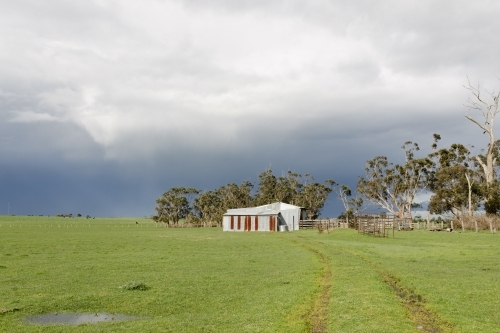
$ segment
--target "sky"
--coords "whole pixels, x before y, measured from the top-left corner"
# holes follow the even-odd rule
[[[500,89],[498,56],[500,52],[498,40],[500,1],[423,0],[413,1],[268,0],[240,1],[221,0],[65,1],[0,0],[0,214],[36,215],[75,214],[98,216],[149,216],[154,214],[155,200],[171,187],[183,186],[206,190],[247,180],[256,183],[258,174],[270,167],[276,175],[289,171],[312,174],[319,183],[329,178],[354,188],[367,160],[383,154],[396,163],[405,160],[401,146],[408,140],[420,143],[422,154],[430,152],[433,132],[442,134],[442,147],[456,142],[485,148],[488,139],[478,127],[465,118],[468,77],[473,85],[491,91]],[[342,211],[340,201],[332,194],[321,215],[335,217]],[[479,113],[469,113],[480,120]]]

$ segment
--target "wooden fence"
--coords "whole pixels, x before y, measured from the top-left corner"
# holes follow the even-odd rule
[[[411,218],[398,218],[393,215],[387,214],[364,214],[362,215],[356,216],[356,222],[358,233],[371,235],[381,237],[389,237],[391,234],[394,238],[394,230],[405,231],[413,230],[414,227]]]
[[[348,228],[347,223],[346,224],[343,220],[335,219],[321,219],[319,220],[300,220],[299,223],[299,229],[315,229],[319,228],[324,229],[345,228]]]
[[[386,237],[390,236],[394,237],[394,231],[409,231],[415,229],[424,229],[432,231],[437,231],[444,230],[443,222],[438,223],[432,222],[413,222],[411,218],[398,218],[390,214],[365,214],[356,216],[347,223],[346,220],[338,219],[301,220],[299,223],[299,229],[312,229],[327,230],[337,228],[354,228],[358,230],[358,233],[372,235],[380,237]]]

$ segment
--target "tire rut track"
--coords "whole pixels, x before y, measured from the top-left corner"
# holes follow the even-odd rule
[[[383,282],[387,284],[399,298],[402,305],[407,311],[408,317],[410,318],[417,328],[426,333],[453,333],[452,325],[441,318],[427,307],[423,297],[410,288],[403,285],[399,279],[382,269],[375,263],[358,253],[346,249],[340,246],[337,246],[340,250],[355,256],[359,258],[368,265],[372,267],[381,277]]]
[[[328,314],[331,290],[332,286],[332,267],[326,255],[320,251],[303,242],[293,241],[294,242],[315,254],[316,257],[320,259],[323,267],[319,279],[319,289],[312,302],[312,307],[304,316],[309,332],[314,333],[324,333],[328,332]]]

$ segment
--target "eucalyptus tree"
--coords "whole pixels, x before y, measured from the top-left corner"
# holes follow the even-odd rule
[[[253,186],[252,182],[245,181],[238,185],[235,183],[230,183],[212,191],[206,191],[200,194],[194,201],[194,207],[203,222],[213,224],[215,221],[219,226],[222,222],[223,214],[229,209],[247,207],[251,206],[252,198],[251,193]]]
[[[494,126],[495,118],[499,111],[498,106],[500,96],[500,92],[491,92],[485,91],[484,97],[479,84],[476,87],[472,85],[468,77],[468,84],[465,88],[469,90],[472,94],[468,99],[466,104],[467,110],[465,117],[484,131],[483,134],[488,134],[489,141],[485,155],[478,155],[475,157],[477,161],[482,168],[487,187],[493,184],[495,180],[494,168],[496,164],[497,160],[495,145]],[[481,120],[474,119],[469,113],[471,111],[479,112]]]
[[[352,213],[352,215],[357,216],[362,209],[364,202],[363,198],[358,196],[355,197],[348,200],[348,202],[349,208]]]
[[[470,155],[470,151],[462,144],[453,144],[448,148],[444,148],[430,154],[429,157],[434,160],[434,165],[433,176],[429,184],[429,188],[433,193],[430,199],[429,208],[430,213],[440,214],[451,212],[458,219],[462,219],[462,229],[464,229],[464,223],[463,216],[466,215],[472,216],[474,212],[483,198],[481,174],[478,169],[477,161]]]
[[[299,194],[302,190],[301,175],[292,171],[288,171],[280,176],[278,177],[274,176],[270,168],[259,174],[259,184],[257,192],[254,198],[254,205],[264,205],[273,202],[282,202],[292,204],[296,204]]]
[[[192,201],[195,195],[199,193],[199,191],[193,188],[178,187],[174,187],[163,193],[161,197],[156,200],[156,208],[157,215],[154,217],[155,221],[162,222],[169,224],[178,224],[179,220],[188,216],[192,211],[191,201]]]
[[[225,212],[223,202],[221,196],[215,191],[205,191],[198,196],[194,201],[194,207],[203,223],[210,223],[216,222],[219,226],[222,222],[222,216]]]
[[[276,189],[278,184],[278,180],[273,174],[272,170],[270,168],[259,174],[258,178],[259,178],[258,188],[253,200],[254,205],[258,206],[267,204],[272,202],[277,201]]]
[[[394,176],[395,171],[391,164],[385,156],[378,156],[366,162],[365,170],[366,176],[360,176],[358,180],[357,191],[363,195],[367,200],[399,217],[404,217],[404,202],[400,197],[396,190],[397,186],[397,177]]]
[[[298,202],[300,193],[303,189],[303,185],[301,181],[301,175],[297,173],[293,172],[289,170],[277,178],[277,182],[275,190],[275,201],[287,203],[296,205]]]
[[[345,211],[346,222],[349,223],[349,216],[352,215],[352,212],[349,205],[349,201],[348,196],[349,198],[352,194],[351,189],[346,185],[342,184],[342,185],[336,187],[336,191],[338,195],[339,199],[340,199],[344,207]]]
[[[360,175],[357,186],[357,192],[361,194],[368,200],[398,217],[402,218],[409,214],[411,218],[411,208],[416,194],[426,188],[427,186],[432,165],[432,161],[427,157],[416,159],[413,152],[420,150],[418,144],[408,141],[402,147],[405,153],[405,164],[393,164],[384,156],[378,156],[366,162],[365,171],[365,177]]]
[[[482,173],[484,195],[484,206],[486,213],[491,214],[500,214],[500,181],[498,178],[498,169],[500,166],[500,160],[499,156],[500,150],[500,140],[496,140],[493,146],[493,160],[495,163],[493,170],[494,176],[494,180],[488,184],[485,180],[484,172]],[[485,169],[477,161],[478,158],[483,161],[486,160],[486,156],[482,154],[478,154],[475,158],[476,158],[476,163],[483,170]]]
[[[338,196],[342,203],[346,212],[349,208],[348,201],[348,196],[349,198],[352,194],[350,187],[342,184],[343,185],[337,186],[336,191],[338,195]]]
[[[335,187],[335,191],[338,195],[339,198],[344,206],[345,212],[342,216],[345,216],[346,222],[350,225],[349,217],[353,217],[356,215],[363,205],[363,199],[360,197],[356,197],[352,198],[352,192],[349,186],[343,184]]]
[[[490,214],[496,214],[496,215],[500,214],[500,181],[496,178],[493,183],[485,190],[486,194],[485,195],[488,199],[488,200],[484,202],[484,207],[486,212]]]
[[[231,209],[245,207],[250,207],[252,202],[252,198],[251,191],[252,193],[253,184],[248,181],[244,181],[239,186],[235,183],[231,183],[221,187],[215,191],[220,198],[224,212],[228,209]]]
[[[326,180],[324,184],[315,182],[313,177],[309,174],[304,174],[304,182],[302,185],[302,190],[298,196],[297,205],[305,208],[307,215],[309,219],[313,219],[319,216],[321,210],[324,206],[327,201],[329,194],[333,191],[333,187],[337,184],[332,180]]]

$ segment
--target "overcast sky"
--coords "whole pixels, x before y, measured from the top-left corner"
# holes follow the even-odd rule
[[[232,182],[257,181],[257,175],[270,166],[277,175],[288,170],[311,174],[319,181],[331,179],[354,187],[367,159],[383,154],[400,163],[404,157],[400,148],[407,139],[429,148],[433,132],[443,135],[442,146],[453,142],[486,146],[487,138],[466,117],[467,77],[488,89],[500,88],[499,55],[500,1],[341,1],[311,0],[305,1],[157,0],[128,1],[0,0],[0,214],[47,214],[68,213],[101,216],[148,216],[154,213],[155,199],[172,186],[191,186],[205,191]],[[322,215],[337,216],[341,211],[337,197],[332,196]]]

